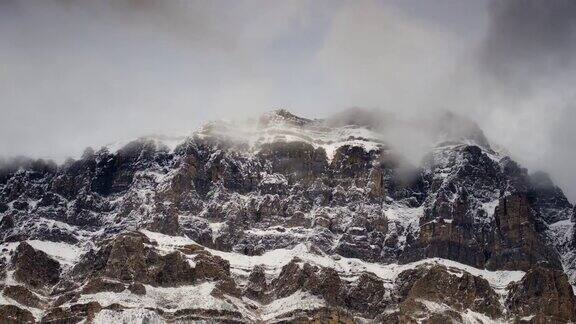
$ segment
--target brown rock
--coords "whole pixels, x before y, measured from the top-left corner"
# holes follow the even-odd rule
[[[337,305],[341,303],[342,299],[341,291],[342,283],[338,274],[333,268],[322,268],[305,263],[301,265],[299,260],[295,258],[282,268],[280,275],[271,282],[271,286],[277,296],[281,298],[289,296],[299,290],[307,291],[315,295],[323,297],[329,305]]]
[[[318,276],[319,280],[317,285],[312,285],[309,287],[307,287],[312,293],[323,296],[323,297],[329,305],[340,305],[342,300],[341,295],[341,291],[342,283],[340,278],[336,270],[332,268],[322,268]]]
[[[453,260],[481,268],[487,268],[493,270],[522,270],[526,271],[536,266],[543,266],[556,269],[561,269],[558,253],[551,246],[547,245],[545,237],[538,230],[537,221],[525,195],[521,194],[515,194],[501,199],[495,211],[494,220],[487,231],[479,231],[474,222],[474,214],[470,213],[470,203],[463,192],[456,201],[450,201],[449,197],[439,196],[431,209],[427,209],[424,216],[420,221],[420,230],[418,238],[405,249],[400,257],[400,261],[404,263],[432,257],[439,257]]]
[[[422,313],[431,313],[420,300],[424,300],[446,305],[453,311],[446,314],[451,317],[455,317],[450,313],[464,311],[468,309],[484,314],[492,318],[497,318],[501,316],[502,312],[497,294],[493,290],[485,279],[471,275],[465,272],[458,276],[450,273],[446,267],[437,265],[430,268],[421,268],[402,272],[397,279],[399,284],[398,294],[399,298],[401,316],[406,316],[408,317]]]
[[[94,294],[100,292],[114,292],[118,293],[125,290],[125,285],[121,283],[107,280],[100,277],[92,279],[86,284],[82,290],[82,294]]]
[[[440,192],[433,205],[426,209],[424,215],[420,220],[420,231],[417,239],[408,246],[402,253],[399,260],[404,263],[411,262],[432,257],[438,257],[452,260],[478,267],[483,268],[486,261],[486,257],[484,250],[483,238],[477,236],[474,232],[474,221],[473,216],[467,212],[470,210],[469,202],[464,195],[460,195],[455,201],[452,201],[450,196]]]
[[[351,180],[358,188],[369,187],[371,197],[383,197],[380,195],[385,194],[385,190],[383,180],[383,174],[381,169],[372,168],[372,164],[380,154],[380,151],[374,150],[370,152],[366,152],[364,148],[359,146],[343,145],[336,150],[330,166],[336,176],[346,183],[351,183]]]
[[[148,226],[148,229],[152,231],[162,233],[168,235],[175,236],[180,234],[180,229],[178,215],[177,211],[174,207],[166,206],[160,203],[155,206],[154,212],[156,215]]]
[[[249,298],[261,301],[263,300],[267,290],[268,286],[264,270],[264,266],[260,265],[254,267],[249,276],[247,284],[243,294]]]
[[[369,176],[368,187],[368,192],[371,198],[378,198],[385,197],[387,193],[384,182],[384,177],[383,179],[384,174],[382,169],[378,167],[374,167],[370,172]]]
[[[135,284],[131,284],[128,288],[133,294],[140,295],[145,295],[146,293],[146,289],[144,285],[140,283],[133,283]]]
[[[534,215],[526,197],[523,195],[517,194],[501,199],[495,211],[496,235],[495,242],[491,252],[491,257],[485,266],[491,269],[522,270],[527,271],[537,265],[557,269],[562,268],[556,251],[545,244],[546,240],[539,235],[536,227]]]
[[[318,279],[316,275],[318,268],[312,266],[307,263],[301,264],[302,262],[300,259],[294,258],[282,268],[281,272],[278,277],[271,282],[271,287],[276,295],[281,298],[286,297],[291,295],[303,287],[306,282],[316,282]]]
[[[158,262],[160,256],[147,249],[144,244],[150,242],[148,238],[144,235],[136,232],[123,234],[115,238],[111,243],[104,247],[99,252],[104,262],[102,271],[105,276],[125,281],[140,281],[144,282],[149,280],[147,269],[147,263],[151,262]]]
[[[60,264],[42,251],[38,251],[33,248],[27,242],[21,242],[17,248],[13,257],[12,260],[15,270],[14,275],[16,279],[28,285],[33,288],[43,288],[55,285],[59,280],[61,271]]]
[[[195,278],[195,272],[194,270],[180,252],[176,251],[161,257],[161,265],[154,281],[152,282],[161,286],[175,286],[193,283]]]
[[[200,280],[210,279],[214,280],[227,279],[230,277],[230,266],[228,261],[223,259],[219,256],[215,256],[207,252],[203,253],[199,253],[194,260],[196,262],[195,271],[196,277]]]
[[[70,302],[75,302],[80,298],[80,294],[76,292],[68,292],[70,293],[65,293],[61,295],[55,300],[53,305],[51,306],[55,306],[58,307],[65,303]]]
[[[35,319],[31,312],[25,310],[13,305],[0,305],[0,323],[12,324],[35,323]]]
[[[277,142],[264,144],[260,150],[259,155],[262,159],[272,161],[272,171],[286,176],[290,183],[301,180],[307,183],[313,182],[317,176],[325,172],[328,165],[325,151],[321,148],[315,149],[310,143],[294,141],[296,142]]]
[[[43,308],[46,304],[45,302],[25,287],[23,286],[8,286],[4,288],[3,295],[14,300],[23,305],[36,308]]]
[[[196,262],[195,271],[195,275],[198,280],[215,280],[219,282],[216,284],[217,291],[213,292],[217,295],[226,294],[238,296],[242,293],[237,287],[235,282],[230,275],[230,266],[228,261],[221,258],[221,257],[213,255],[205,251],[203,251],[197,255],[194,260]]]
[[[576,321],[576,298],[566,276],[562,271],[549,269],[539,267],[529,271],[520,282],[512,283],[509,287],[509,295],[505,305],[515,314],[520,317],[535,315],[540,319],[537,323],[555,323]]]
[[[357,323],[353,316],[340,309],[328,308],[322,308],[320,309],[304,311],[300,310],[285,314],[284,313],[281,317],[286,319],[279,319],[273,323],[283,323],[310,324],[308,323],[317,324],[353,324]]]
[[[68,308],[54,308],[42,318],[41,322],[44,323],[62,324],[73,323],[77,323],[85,320],[89,323],[91,323],[95,316],[102,308],[100,304],[96,302],[92,302],[85,304],[77,304],[73,305]]]
[[[179,251],[187,255],[191,255],[196,254],[200,251],[206,250],[205,249],[203,246],[195,244],[189,244],[183,246],[178,249]]]
[[[355,284],[347,291],[344,303],[347,309],[363,314],[365,316],[367,315],[372,318],[381,313],[386,306],[385,295],[386,291],[382,279],[371,273],[362,273]]]
[[[99,251],[88,253],[80,263],[74,268],[74,274],[78,276],[102,276],[130,283],[138,282],[162,286],[175,286],[185,284],[190,284],[194,282],[194,270],[182,254],[177,251],[162,256],[151,247],[155,242],[151,241],[143,234],[135,232],[118,235],[115,239],[104,244]]]

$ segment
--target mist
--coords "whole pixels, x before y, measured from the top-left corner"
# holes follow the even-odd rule
[[[385,111],[382,116],[398,115],[404,120],[452,111],[477,122],[491,142],[506,148],[512,156],[531,170],[545,170],[565,190],[573,202],[576,198],[576,172],[572,166],[576,153],[576,89],[576,4],[571,0],[445,1],[390,0],[386,1],[200,1],[106,0],[90,1],[68,0],[0,0],[0,157],[23,155],[61,160],[69,156],[78,157],[85,148],[149,134],[186,134],[198,128],[202,123],[215,118],[241,118],[277,108],[284,108],[305,117],[318,118],[330,116],[351,106]],[[405,133],[394,133],[393,142],[413,159],[418,159],[426,145],[416,139],[410,127],[404,127]]]

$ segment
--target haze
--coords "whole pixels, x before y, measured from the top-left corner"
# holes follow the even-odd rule
[[[0,157],[23,155],[61,160],[68,156],[78,156],[86,146],[97,147],[107,143],[148,134],[187,134],[209,119],[244,117],[280,107],[308,117],[324,117],[350,107],[374,108],[405,115],[433,114],[450,110],[475,120],[493,143],[501,145],[532,171],[539,169],[548,171],[574,202],[576,198],[576,172],[572,166],[576,152],[576,3],[571,0],[541,0],[475,1],[446,0],[332,1],[276,1],[30,0],[0,0]]]

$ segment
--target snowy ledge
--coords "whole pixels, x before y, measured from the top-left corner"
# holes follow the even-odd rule
[[[333,268],[343,277],[353,277],[358,276],[363,272],[371,272],[390,284],[404,271],[422,266],[442,265],[448,268],[452,274],[461,276],[465,272],[486,279],[497,292],[501,292],[512,282],[520,281],[526,272],[520,271],[506,271],[502,270],[494,271],[472,267],[455,261],[439,258],[430,258],[406,264],[383,264],[367,262],[355,258],[335,257],[324,255],[313,254],[305,243],[301,243],[291,249],[278,249],[255,256],[249,256],[233,252],[226,252],[205,248],[209,252],[230,262],[231,271],[236,274],[245,275],[251,271],[255,265],[263,265],[268,274],[276,274],[280,272],[282,267],[296,257],[305,262],[319,266]],[[181,236],[170,236],[146,230],[141,230],[147,237],[157,242],[159,250],[167,253],[175,250],[179,247],[189,244],[197,244],[194,240]]]

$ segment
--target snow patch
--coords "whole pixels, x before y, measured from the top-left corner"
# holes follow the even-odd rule
[[[166,323],[159,314],[151,310],[140,308],[134,309],[127,309],[122,311],[118,311],[105,309],[98,312],[93,320],[93,324],[107,324],[112,323],[135,324],[162,324]]]
[[[31,245],[34,249],[39,250],[44,252],[57,261],[62,265],[73,266],[77,262],[84,251],[80,248],[74,245],[69,244],[60,242],[45,241],[35,240],[28,240],[27,243]]]
[[[312,310],[324,307],[325,305],[324,300],[307,292],[298,291],[287,297],[274,300],[274,301],[269,304],[262,307],[262,314],[261,319],[265,321],[273,319],[280,319],[282,315],[297,310]]]
[[[372,272],[391,284],[401,272],[421,266],[443,265],[453,271],[465,271],[475,276],[479,276],[487,280],[495,290],[502,291],[511,282],[519,281],[524,275],[524,271],[506,271],[502,270],[494,271],[480,269],[450,260],[438,258],[430,258],[406,264],[382,264],[366,262],[359,259],[342,257],[335,259],[328,255],[313,254],[307,244],[301,243],[291,249],[278,249],[266,252],[261,255],[249,256],[240,253],[220,251],[208,248],[204,248],[209,252],[230,262],[231,271],[244,275],[249,272],[257,265],[263,265],[267,273],[279,273],[282,267],[288,263],[296,256],[303,261],[320,266],[334,268],[342,277],[354,277],[359,275],[363,272]],[[171,236],[145,230],[140,231],[157,242],[160,249],[168,249],[173,250],[179,246],[196,243],[187,237]]]
[[[81,304],[95,301],[106,307],[116,303],[129,308],[159,308],[165,311],[173,312],[180,309],[207,309],[228,310],[233,311],[236,309],[233,305],[211,295],[212,291],[215,288],[216,282],[206,282],[196,285],[176,287],[157,287],[145,285],[146,291],[146,295],[142,296],[136,295],[127,290],[119,293],[109,292],[101,292],[94,294],[82,295],[75,304],[80,303]]]

